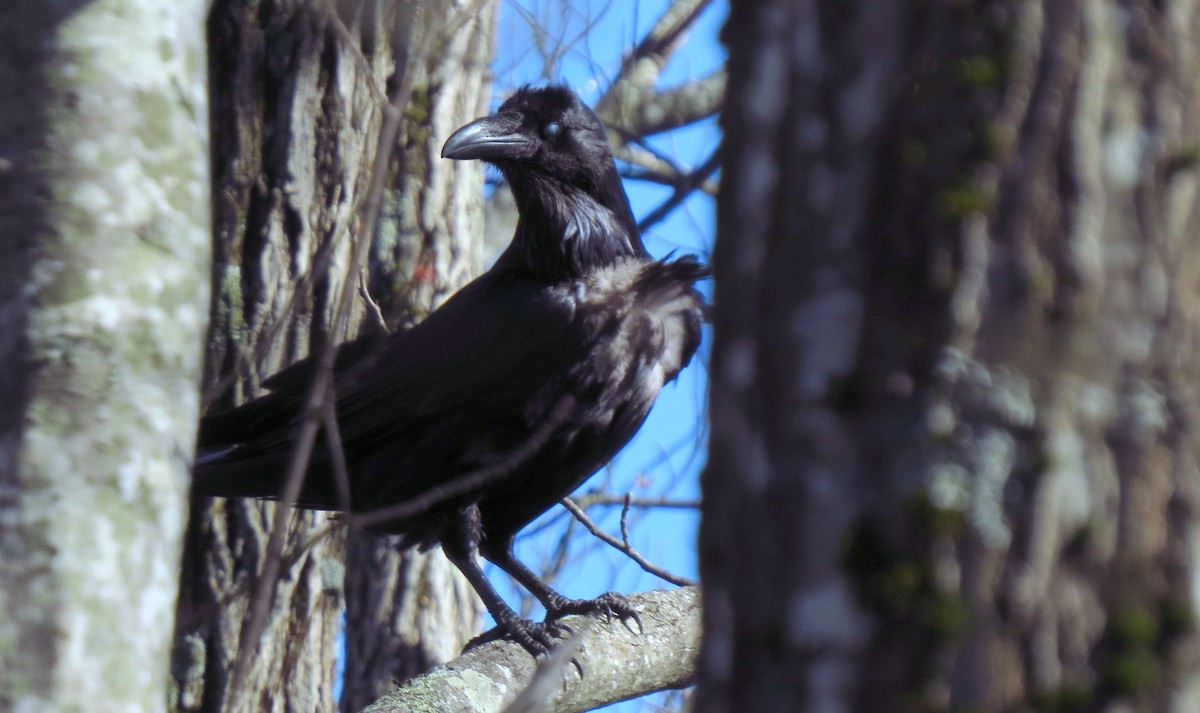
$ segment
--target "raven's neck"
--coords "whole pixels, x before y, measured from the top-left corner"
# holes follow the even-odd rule
[[[559,183],[543,176],[517,175],[508,177],[520,215],[513,241],[500,260],[506,267],[517,268],[549,280],[577,278],[591,270],[609,265],[623,258],[635,256],[648,257],[624,190],[614,169],[611,176],[595,189],[586,191],[575,186]]]

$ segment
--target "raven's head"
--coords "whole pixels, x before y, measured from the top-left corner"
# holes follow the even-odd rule
[[[497,166],[508,178],[511,174],[531,172],[589,192],[596,190],[598,180],[611,172],[616,173],[605,129],[598,116],[569,89],[560,85],[541,88],[524,87],[515,93],[493,114],[473,121],[453,133],[443,146],[442,157],[454,159],[480,159]]]
[[[576,273],[595,263],[628,254],[645,255],[639,233],[608,144],[605,128],[596,114],[570,89],[560,85],[539,88],[525,87],[518,90],[491,115],[477,119],[454,132],[443,145],[442,157],[453,159],[480,159],[499,168],[512,189],[523,220],[514,242],[524,246],[530,260],[555,262],[540,237],[555,237],[567,252],[568,270]]]

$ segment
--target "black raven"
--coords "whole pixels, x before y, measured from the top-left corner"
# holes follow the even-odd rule
[[[501,629],[535,655],[552,646],[556,618],[576,612],[636,616],[622,597],[610,593],[593,600],[571,600],[557,593],[513,556],[514,535],[606,464],[640,427],[661,388],[687,364],[699,345],[705,302],[693,284],[709,273],[695,258],[653,260],[644,248],[599,118],[568,88],[555,86],[519,89],[497,112],[461,127],[444,143],[443,158],[481,159],[498,168],[511,186],[520,214],[514,238],[495,265],[409,331],[341,346],[335,371],[336,414],[349,483],[339,491],[331,451],[321,443],[311,457],[298,503],[302,508],[349,509],[361,516],[446,493],[416,513],[374,519],[370,529],[403,535],[406,544],[429,546],[438,542],[475,588]],[[265,381],[268,394],[225,413],[206,416],[201,423],[194,491],[204,495],[277,498],[314,365],[310,358]],[[522,620],[493,589],[477,562],[480,553],[519,581],[546,606],[549,624]]]

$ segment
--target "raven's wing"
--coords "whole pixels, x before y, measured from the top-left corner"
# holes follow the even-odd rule
[[[502,416],[521,417],[521,410],[546,384],[562,376],[587,353],[589,338],[573,324],[574,304],[564,292],[554,290],[537,281],[503,273],[493,279],[481,278],[467,286],[429,317],[393,343],[372,373],[353,390],[338,398],[339,427],[346,443],[383,440],[434,419],[444,418],[466,407],[509,408]]]
[[[472,468],[482,460],[519,443],[552,406],[556,386],[587,353],[590,340],[574,322],[574,303],[567,292],[510,272],[492,271],[470,283],[413,329],[391,336],[370,367],[337,399],[338,426],[358,503],[402,499]],[[251,438],[216,461],[197,466],[198,491],[212,494],[241,478],[264,478],[263,470],[279,470],[291,448],[297,407],[280,412],[272,422],[258,420]],[[320,483],[331,477],[326,454],[316,453],[310,464],[308,506],[334,506],[320,501],[333,491]],[[288,386],[290,403],[301,403],[306,385],[302,370],[268,384]],[[274,490],[245,484],[232,495]],[[260,399],[267,405],[272,398],[285,398],[274,393]],[[276,483],[282,472],[269,475]]]
[[[319,363],[319,355],[312,355],[289,366],[264,380],[262,385],[269,393],[228,410],[206,415],[201,420],[196,445],[202,450],[238,445],[272,433],[282,427],[286,428],[301,410]],[[334,364],[336,393],[348,390],[374,365],[386,342],[387,334],[372,333],[338,345]]]
[[[365,510],[415,498],[430,489],[515,452],[549,416],[557,396],[570,387],[566,383],[573,369],[585,361],[593,340],[575,320],[574,301],[565,292],[506,272],[502,278],[472,284],[410,332],[395,353],[381,360],[377,371],[359,387],[338,400],[339,428],[347,455],[368,454],[352,463],[355,506]]]

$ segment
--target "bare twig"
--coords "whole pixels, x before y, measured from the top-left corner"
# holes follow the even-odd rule
[[[679,0],[671,3],[639,44],[625,59],[617,76],[597,105],[598,114],[607,118],[621,113],[620,106],[631,102],[634,98],[653,87],[669,57],[679,47],[686,31],[713,0]]]
[[[534,456],[566,419],[575,406],[575,399],[569,395],[564,395],[557,400],[550,414],[530,435],[526,440],[499,460],[422,493],[419,497],[390,506],[350,516],[350,525],[367,528],[394,520],[402,520],[424,512],[434,506],[484,486],[508,474]]]
[[[669,55],[677,46],[683,35],[698,18],[701,13],[711,4],[712,0],[678,0],[669,4],[667,9],[647,34],[645,38],[633,52],[628,61],[636,62],[651,58]]]
[[[335,532],[348,526],[367,528],[391,520],[399,520],[421,513],[436,505],[487,484],[507,474],[533,456],[553,433],[556,428],[564,422],[574,405],[573,397],[563,396],[558,401],[548,418],[522,443],[499,461],[471,472],[425,493],[419,498],[399,503],[393,506],[356,515],[351,513],[344,518],[333,522],[309,536],[305,541],[286,554],[278,557],[277,573],[286,572],[310,549],[323,539]],[[239,587],[228,594],[223,601],[228,602],[244,591]]]
[[[236,380],[244,378],[250,373],[251,363],[260,364],[266,359],[267,353],[289,321],[298,304],[297,296],[308,293],[314,276],[325,273],[332,263],[332,257],[341,239],[349,231],[334,229],[330,237],[318,246],[310,269],[298,275],[282,306],[274,318],[264,311],[258,314],[249,330],[255,348],[248,350],[239,350],[233,367],[230,372],[206,389],[202,397],[202,403],[206,408]]]
[[[370,294],[366,280],[366,273],[365,269],[359,272],[358,279],[358,291],[366,306],[368,311],[378,328],[385,333],[390,332],[388,326],[378,303]]]
[[[335,399],[326,399],[322,406],[322,424],[325,434],[328,450],[331,458],[338,505],[341,510],[348,511],[352,505],[351,487],[340,430],[337,420]]]
[[[281,558],[280,573],[289,573],[301,558],[320,542],[332,534],[346,527],[345,520],[335,520],[328,523],[323,527],[309,535],[304,541],[283,554]],[[187,627],[190,629],[206,618],[207,613],[226,609],[237,599],[248,592],[255,580],[248,578],[239,578],[238,583],[222,592],[221,596],[200,612],[193,612],[193,618],[188,620]]]
[[[721,152],[718,147],[701,166],[681,178],[680,182],[675,187],[675,192],[667,199],[639,222],[639,229],[645,231],[665,218],[679,205],[708,179],[719,168],[721,159]]]
[[[592,492],[573,499],[578,506],[585,509],[595,506],[623,506],[627,501],[631,507],[670,509],[700,509],[700,500],[680,500],[663,497],[659,498],[634,498],[629,493],[619,496],[613,493],[605,492]]]
[[[385,84],[376,73],[370,62],[362,52],[359,41],[344,23],[334,4],[333,0],[323,0],[322,4],[326,12],[326,16],[330,21],[335,33],[353,55],[356,63],[367,79],[365,83],[376,101],[381,103],[387,100],[384,90]]]
[[[669,167],[670,173],[679,176],[684,176],[684,170],[672,155],[657,148],[644,137],[639,135],[629,134],[623,131],[622,136],[627,146],[634,146],[650,155],[658,162],[665,166]]]
[[[228,689],[235,698],[245,695],[243,683],[253,657],[257,651],[257,643],[264,628],[271,601],[280,572],[284,535],[290,515],[299,494],[307,464],[315,443],[323,401],[331,397],[333,350],[327,347],[321,354],[321,363],[306,399],[304,414],[289,460],[287,474],[266,548],[263,570],[255,582],[250,605],[240,633],[238,653]]]
[[[629,543],[626,522],[626,517],[629,507],[625,508],[622,514],[622,531],[626,538],[623,542],[605,532],[573,501],[569,498],[564,498],[561,502],[571,513],[590,533],[611,546],[625,554],[637,563],[643,570],[677,586],[691,586],[695,584],[692,580],[676,575],[649,562]]]
[[[625,172],[624,177],[657,183],[674,187],[678,185],[685,175],[675,169],[668,163],[659,159],[651,153],[639,147],[618,141],[613,143],[614,155],[617,159],[642,170],[638,172]],[[717,183],[711,180],[706,180],[699,186],[706,193],[715,196],[718,188]]]
[[[554,647],[546,658],[539,662],[537,669],[529,682],[513,702],[504,709],[504,713],[542,713],[549,710],[550,701],[559,688],[567,669],[572,663],[578,649],[589,636],[595,621],[586,621],[566,640]],[[575,661],[574,666],[580,666]]]
[[[294,288],[290,291],[280,313],[268,323],[272,316],[264,312],[259,314],[250,330],[256,346],[253,350],[240,350],[233,367],[226,376],[219,379],[203,392],[202,403],[207,406],[228,388],[237,379],[243,378],[249,373],[252,353],[254,363],[261,363],[298,304],[297,296],[306,293],[311,285],[313,276],[324,274],[331,265],[335,249],[349,232],[345,227],[335,225],[328,239],[321,243],[313,257],[310,269],[297,276]],[[364,84],[377,102],[387,101],[382,89],[383,83],[369,61],[362,52],[359,42],[341,19],[331,0],[321,0],[321,4],[335,34],[353,56],[365,80]],[[361,201],[354,206],[352,213],[357,213],[361,207]]]

